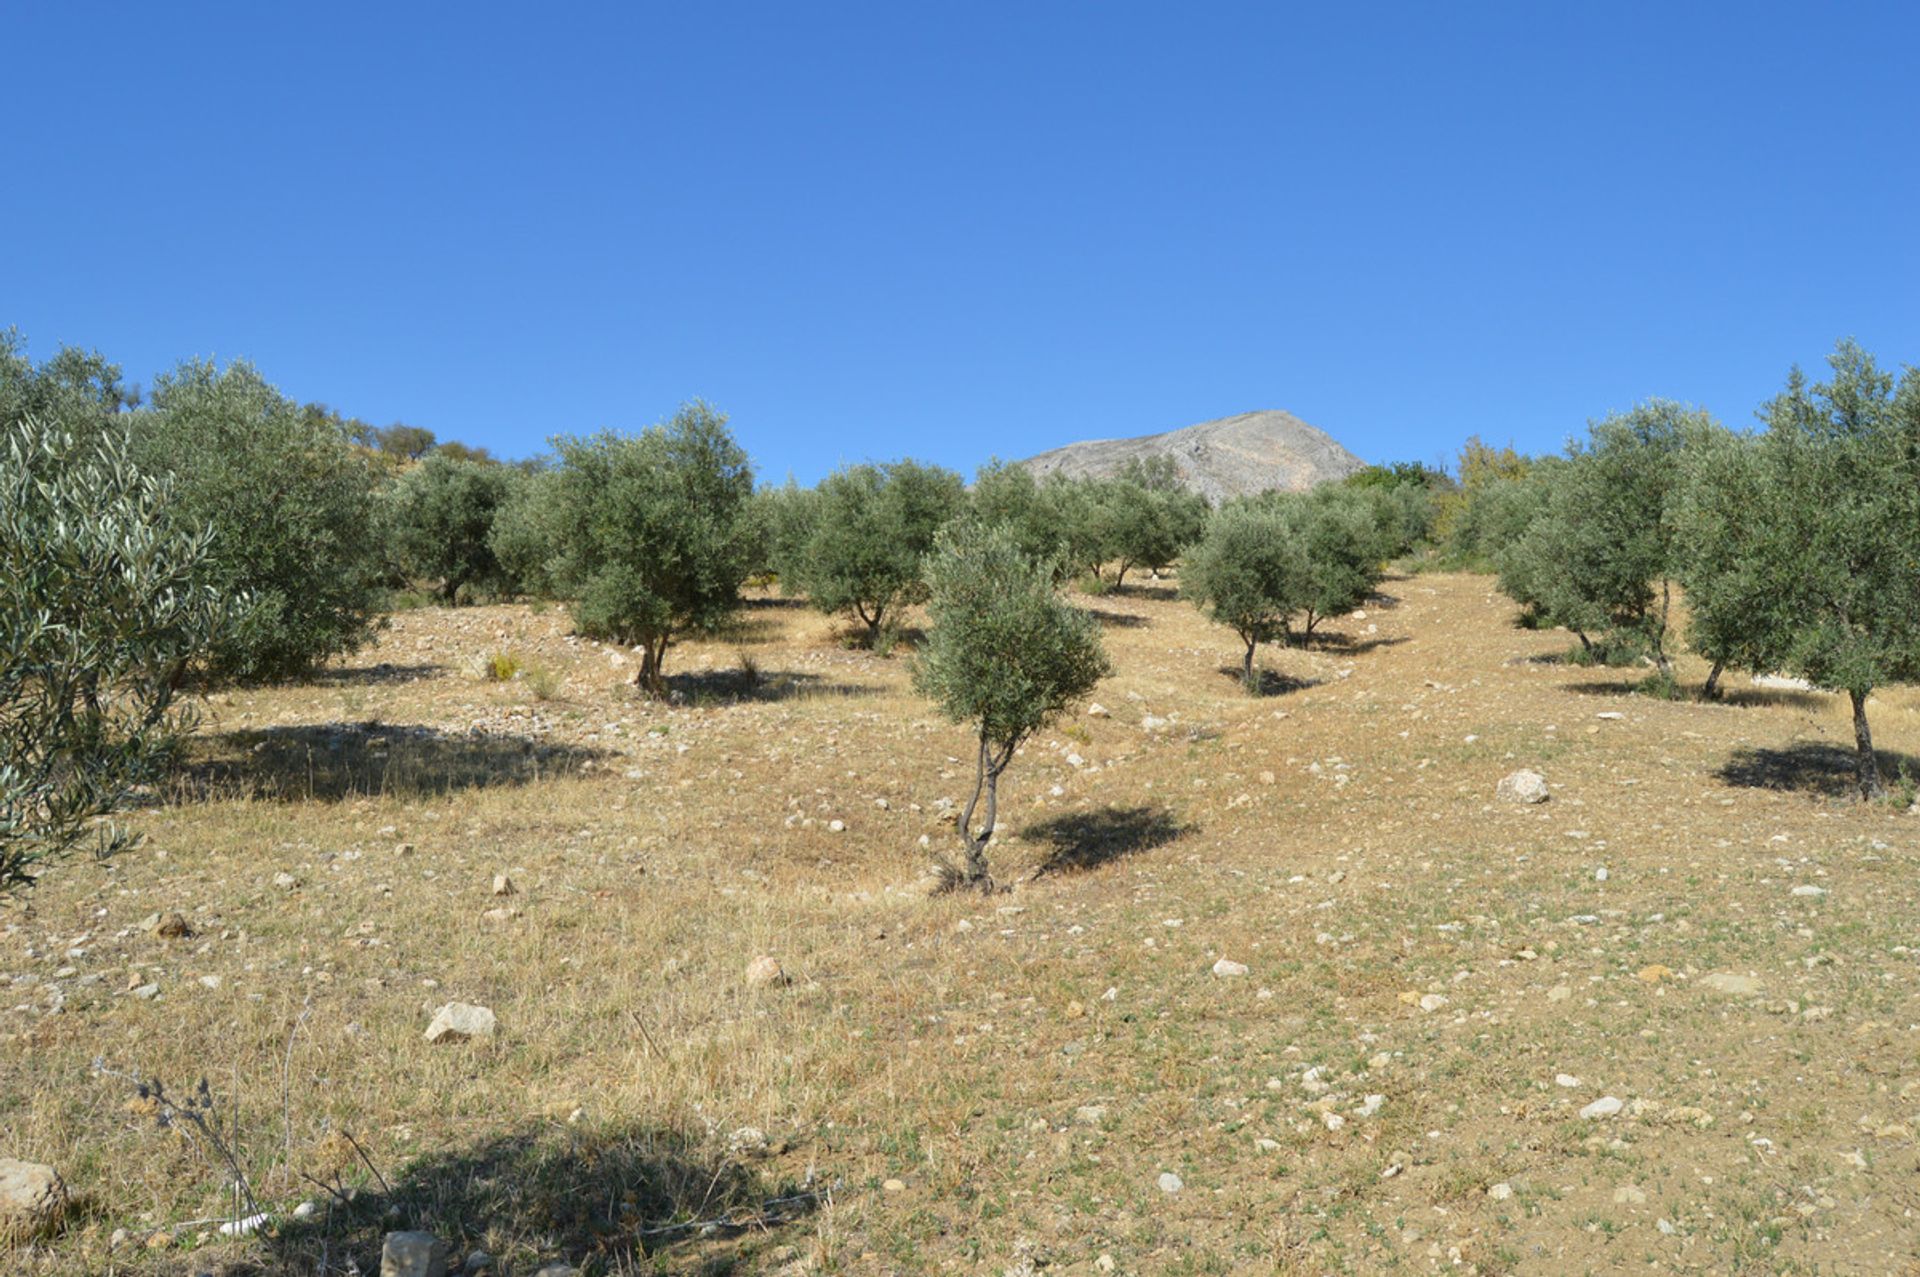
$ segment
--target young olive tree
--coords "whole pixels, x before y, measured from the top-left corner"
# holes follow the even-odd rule
[[[1114,568],[1113,588],[1123,588],[1125,575],[1136,566],[1157,572],[1172,563],[1203,534],[1210,508],[1204,497],[1185,489],[1172,458],[1158,456],[1145,460],[1131,459],[1116,478],[1098,486],[1101,525],[1100,556]]]
[[[1767,530],[1754,547],[1752,569],[1775,595],[1776,605],[1759,618],[1770,630],[1762,654],[1822,689],[1847,693],[1852,706],[1858,788],[1864,799],[1884,793],[1867,715],[1867,700],[1879,686],[1920,680],[1920,369],[1909,367],[1897,382],[1854,342],[1844,340],[1829,359],[1831,381],[1810,385],[1796,368],[1784,391],[1761,409],[1768,428],[1759,441],[1764,503],[1755,513]]]
[[[792,537],[791,557],[781,573],[783,581],[805,592],[814,607],[827,614],[848,613],[865,627],[864,642],[871,647],[903,608],[926,598],[922,559],[931,550],[936,534],[965,508],[965,489],[958,473],[905,460],[881,465],[856,465],[839,470],[820,481],[805,512],[805,533]],[[781,512],[798,512],[797,504]]]
[[[1248,693],[1258,694],[1260,683],[1253,663],[1259,643],[1286,639],[1291,615],[1305,607],[1312,588],[1307,562],[1294,525],[1279,504],[1256,500],[1229,504],[1216,511],[1201,539],[1182,561],[1181,591],[1214,621],[1235,631],[1245,646],[1241,677]]]
[[[123,432],[107,427],[82,442],[63,429],[27,416],[7,425],[0,439],[0,897],[28,886],[44,864],[69,850],[155,776],[190,720],[177,698],[191,666],[204,658],[230,618],[230,602],[212,584],[211,529],[179,519],[170,482],[143,473],[129,461]],[[108,848],[124,839],[110,826],[101,832]]]
[[[1305,494],[1278,497],[1275,502],[1290,530],[1288,538],[1298,545],[1304,560],[1306,587],[1300,599],[1304,635],[1311,636],[1317,624],[1330,616],[1349,611],[1363,603],[1380,581],[1388,547],[1382,536],[1370,499],[1362,495],[1335,485],[1326,485]]]
[[[998,781],[1021,744],[1105,678],[1111,670],[1092,616],[1065,603],[1056,593],[1051,566],[1025,555],[1008,529],[966,522],[939,533],[925,569],[931,627],[913,668],[913,682],[948,718],[971,728],[977,737],[976,780],[958,825],[966,856],[962,870],[943,865],[949,883],[991,888],[985,851],[996,826]],[[977,830],[973,820],[984,797],[984,815]]]
[[[434,451],[398,476],[388,493],[388,513],[394,551],[402,569],[409,577],[437,582],[440,595],[449,607],[457,602],[462,589],[494,587],[502,582],[501,566],[490,541],[494,520],[513,489],[513,472],[496,463],[462,459]]]
[[[547,516],[552,575],[560,594],[570,600],[575,623],[582,633],[642,647],[642,662],[635,683],[652,696],[665,696],[664,657],[673,639],[688,632],[712,632],[733,616],[739,605],[739,590],[756,558],[756,529],[749,507],[754,485],[749,460],[726,428],[726,418],[702,402],[684,406],[671,420],[634,436],[608,432],[590,438],[562,437],[553,441],[561,463],[543,490],[553,504]]]
[[[1713,428],[1706,413],[1667,401],[1653,400],[1592,424],[1588,446],[1571,449],[1566,465],[1552,469],[1544,505],[1508,558],[1524,567],[1542,620],[1570,628],[1589,646],[1596,630],[1609,648],[1625,643],[1650,655],[1663,675],[1671,676],[1671,659],[1667,647],[1677,557],[1674,536],[1680,452],[1688,436]]]
[[[149,410],[135,414],[131,426],[134,460],[147,474],[172,473],[178,511],[189,525],[213,527],[212,578],[223,595],[250,599],[243,617],[219,637],[211,661],[214,674],[249,681],[281,679],[301,675],[325,659],[355,650],[373,634],[383,602],[384,549],[373,472],[367,460],[324,415],[304,411],[280,394],[244,361],[219,369],[209,362],[191,361],[157,380]]]

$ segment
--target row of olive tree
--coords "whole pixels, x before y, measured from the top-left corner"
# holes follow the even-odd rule
[[[1181,591],[1213,620],[1233,630],[1243,642],[1242,678],[1251,693],[1260,688],[1254,659],[1260,644],[1293,641],[1296,621],[1304,639],[1327,617],[1356,608],[1375,590],[1389,560],[1407,552],[1426,532],[1432,510],[1422,484],[1371,483],[1322,486],[1306,493],[1271,493],[1225,505],[1209,521],[1203,536],[1181,563]]]
[[[1173,461],[1133,462],[1113,479],[1036,478],[1026,467],[992,462],[981,470],[970,493],[958,473],[909,460],[842,467],[808,490],[793,483],[760,494],[768,567],[786,590],[805,596],[819,611],[853,618],[866,645],[878,644],[906,607],[926,600],[923,563],[941,529],[962,521],[1003,530],[1016,548],[1033,561],[1046,564],[1057,581],[1082,575],[1099,589],[1119,589],[1134,568],[1164,569],[1198,538],[1209,512],[1204,499],[1184,489]]]
[[[1877,687],[1920,679],[1920,371],[1910,368],[1896,380],[1853,342],[1842,342],[1829,360],[1831,381],[1811,384],[1796,368],[1782,393],[1761,406],[1762,431],[1736,434],[1696,410],[1657,400],[1592,424],[1588,440],[1489,485],[1482,510],[1502,588],[1523,607],[1530,622],[1569,628],[1593,656],[1645,656],[1670,681],[1675,586],[1685,594],[1690,647],[1711,664],[1703,692],[1716,697],[1724,669],[1791,673],[1822,689],[1847,693],[1853,712],[1858,790],[1869,798],[1883,792],[1867,714],[1867,700]]]

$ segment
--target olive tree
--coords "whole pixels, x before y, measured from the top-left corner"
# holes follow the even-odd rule
[[[212,572],[222,594],[249,597],[246,614],[217,641],[210,663],[217,675],[250,681],[297,677],[325,659],[354,651],[374,633],[384,599],[385,553],[373,472],[367,460],[324,415],[307,412],[282,395],[243,360],[218,369],[210,362],[191,361],[156,380],[150,407],[132,420],[133,458],[148,473],[172,473],[177,506],[188,523],[213,527]]]
[[[1771,507],[1764,456],[1758,438],[1715,427],[1691,438],[1680,456],[1681,471],[1674,504],[1676,575],[1686,593],[1688,645],[1711,663],[1702,693],[1710,700],[1719,696],[1722,673],[1729,667],[1762,671],[1774,668],[1782,657],[1775,637],[1788,631],[1780,609],[1787,596],[1776,576],[1781,560],[1769,548],[1772,521],[1757,514]]]
[[[1172,459],[1160,455],[1147,460],[1131,459],[1115,479],[1097,486],[1101,522],[1100,557],[1114,567],[1113,588],[1123,588],[1126,573],[1136,567],[1157,571],[1169,565],[1202,535],[1210,509],[1205,498],[1184,488]]]
[[[736,614],[741,587],[756,558],[757,528],[749,508],[754,485],[749,460],[727,429],[725,416],[697,401],[682,408],[672,419],[636,435],[605,432],[589,438],[561,437],[553,440],[560,463],[543,490],[553,504],[547,515],[551,575],[582,633],[641,647],[643,659],[635,683],[652,696],[665,696],[664,658],[673,639],[688,632],[712,632]]]
[[[501,584],[501,565],[490,541],[494,520],[513,489],[513,473],[499,464],[458,458],[436,451],[397,477],[388,494],[392,547],[402,570],[410,577],[437,582],[440,595],[449,606],[457,602],[462,589],[483,588]]]
[[[1305,607],[1312,587],[1305,555],[1293,524],[1279,504],[1256,500],[1229,504],[1214,513],[1202,538],[1183,560],[1180,583],[1182,592],[1212,620],[1235,631],[1245,646],[1242,668],[1243,683],[1250,693],[1258,693],[1259,681],[1254,664],[1257,645],[1286,638],[1291,615]]]
[[[864,640],[871,647],[902,608],[925,599],[922,559],[931,550],[935,535],[965,507],[965,489],[958,473],[905,460],[881,465],[864,464],[841,468],[821,481],[808,504],[803,534],[781,529],[788,558],[779,571],[784,584],[805,592],[814,607],[829,614],[848,613],[865,627]]]
[[[61,427],[26,416],[6,425],[0,445],[0,896],[29,885],[44,864],[72,848],[154,776],[190,720],[178,699],[190,667],[204,657],[231,615],[230,602],[212,585],[211,529],[182,518],[169,480],[141,472],[129,459],[123,432],[111,428],[81,440]],[[110,826],[101,832],[109,847],[123,838]]]
[[[1884,793],[1866,709],[1870,695],[1885,684],[1920,681],[1920,371],[1909,366],[1897,382],[1858,346],[1845,340],[1830,358],[1831,381],[1812,384],[1795,368],[1784,391],[1761,409],[1768,430],[1758,439],[1762,534],[1752,546],[1750,568],[1775,599],[1773,607],[1753,618],[1766,631],[1755,655],[1824,689],[1848,694],[1852,706],[1858,788],[1865,799]]]
[[[963,869],[941,866],[949,883],[991,888],[985,851],[996,826],[998,782],[1021,743],[1087,693],[1111,670],[1092,616],[1065,603],[1056,592],[1052,566],[1025,554],[1008,528],[966,523],[941,532],[924,568],[931,626],[913,667],[913,684],[951,720],[967,725],[977,738],[975,785],[958,822],[966,857]],[[986,809],[977,829],[973,821],[983,799]]]

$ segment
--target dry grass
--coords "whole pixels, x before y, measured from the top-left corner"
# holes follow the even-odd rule
[[[1105,1253],[1125,1272],[1897,1272],[1915,1251],[1916,818],[1846,800],[1830,749],[1849,740],[1844,707],[1823,696],[1747,693],[1725,707],[1630,694],[1644,674],[1544,662],[1569,640],[1517,630],[1485,577],[1407,578],[1317,649],[1267,654],[1277,695],[1248,699],[1231,676],[1234,640],[1152,585],[1097,601],[1119,674],[1096,694],[1110,716],[1077,715],[1015,761],[995,868],[1010,894],[922,898],[920,837],[952,841],[936,800],[965,798],[967,742],[908,691],[905,661],[844,649],[826,619],[765,599],[726,640],[673,651],[678,706],[634,699],[631,659],[567,637],[562,613],[512,608],[407,611],[361,661],[304,687],[218,697],[195,758],[166,802],[139,817],[147,844],[110,862],[66,864],[0,926],[0,1152],[59,1165],[83,1204],[59,1241],[10,1256],[8,1273],[305,1273],[376,1269],[380,1233],[397,1219],[513,1262],[564,1257],[598,1272],[1093,1270]],[[255,1192],[281,1213],[335,1181],[356,1201],[240,1242],[173,1225],[225,1210],[222,1177],[91,1067],[95,1058],[232,1101]],[[432,1009],[456,998],[493,1007],[501,1032],[486,1044],[427,1045]],[[1875,729],[1890,752],[1920,753],[1914,694],[1878,697]],[[1519,765],[1542,769],[1556,793],[1544,808],[1496,806],[1494,782]],[[541,689],[483,678],[478,662],[503,650],[548,673]],[[197,934],[164,941],[140,924],[165,909],[185,913]],[[750,989],[745,964],[775,954],[792,984]],[[1756,974],[1757,998],[1711,992],[1711,972]],[[1631,1106],[1616,1119],[1581,1121],[1578,1107],[1610,1093]],[[769,1136],[764,1154],[729,1146],[745,1125]],[[1210,975],[1222,955],[1249,964],[1245,979]]]

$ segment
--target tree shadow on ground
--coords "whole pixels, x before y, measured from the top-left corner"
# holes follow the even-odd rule
[[[1134,580],[1114,589],[1114,594],[1123,597],[1133,597],[1165,601],[1173,601],[1179,599],[1179,588],[1177,582],[1164,580],[1149,580]]]
[[[532,1272],[542,1264],[561,1260],[592,1272],[689,1271],[720,1273],[757,1271],[784,1228],[814,1212],[827,1196],[822,1190],[766,1177],[740,1158],[725,1158],[680,1132],[652,1129],[599,1132],[549,1123],[523,1127],[467,1148],[427,1156],[407,1166],[387,1190],[326,1197],[326,1208],[308,1221],[289,1221],[269,1243],[281,1272],[314,1273],[323,1253],[332,1272],[379,1272],[383,1233],[394,1228],[427,1231],[449,1243],[451,1272],[475,1249],[495,1256],[493,1271]]]
[[[827,698],[848,698],[876,695],[876,689],[862,684],[832,681],[811,673],[784,671],[751,673],[743,669],[682,672],[667,676],[668,695],[673,702],[700,705],[766,703]]]
[[[446,667],[438,663],[425,663],[398,665],[384,662],[370,667],[328,667],[314,671],[309,680],[312,684],[322,686],[368,686],[407,683],[432,678],[445,672]]]
[[[1827,709],[1834,701],[1837,694],[1787,688],[1750,687],[1735,689],[1728,688],[1723,685],[1720,696],[1709,703],[1745,708],[1779,707],[1815,711]]]
[[[1092,606],[1085,606],[1084,610],[1096,619],[1101,625],[1128,628],[1139,628],[1150,624],[1149,618],[1130,613],[1111,611]]]
[[[1400,645],[1410,641],[1409,636],[1374,636],[1356,637],[1337,630],[1329,630],[1300,636],[1295,646],[1304,650],[1315,650],[1338,656],[1357,656],[1379,648]]]
[[[1256,696],[1263,697],[1277,696],[1296,692],[1320,685],[1323,680],[1290,676],[1270,669],[1256,669],[1257,685]],[[1218,667],[1217,673],[1230,679],[1239,686],[1244,684],[1242,667],[1236,663]]]
[[[1164,846],[1193,832],[1192,827],[1181,822],[1162,806],[1111,807],[1065,814],[1021,829],[1021,838],[1045,844],[1049,849],[1035,873],[1036,877],[1050,873],[1088,871],[1141,852]]]
[[[1855,798],[1858,794],[1855,750],[1830,743],[1805,741],[1778,748],[1740,747],[1714,774],[1717,780],[1733,786],[1805,793],[1835,798]],[[1920,758],[1892,751],[1875,750],[1882,780],[1891,783],[1902,777],[1920,777]]]
[[[553,744],[518,735],[475,731],[450,733],[436,727],[372,722],[270,727],[229,732],[213,737],[200,757],[189,759],[174,779],[181,798],[202,800],[237,797],[330,801],[385,795],[428,797],[472,790],[529,784],[544,778],[576,773],[587,763],[609,756],[600,749]]]

